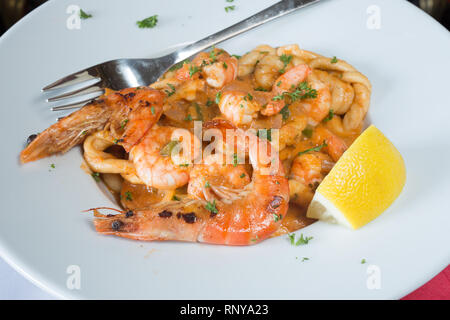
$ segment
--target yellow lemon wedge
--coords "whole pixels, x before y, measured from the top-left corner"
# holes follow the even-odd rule
[[[343,155],[318,187],[307,212],[308,217],[339,224],[355,229],[360,228],[376,218],[390,206],[402,191],[406,180],[406,169],[402,156],[392,143],[375,126],[371,125],[360,135]]]

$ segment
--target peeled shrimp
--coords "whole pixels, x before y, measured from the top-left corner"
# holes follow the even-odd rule
[[[250,162],[253,168],[252,182],[243,189],[241,196],[228,203],[219,200],[205,203],[199,200],[184,202],[175,207],[157,208],[112,216],[96,214],[95,224],[96,230],[100,233],[141,240],[171,240],[194,241],[217,244],[230,245],[247,245],[257,243],[267,238],[277,230],[287,211],[289,199],[289,192],[288,183],[285,177],[283,168],[276,154],[271,156],[272,160],[270,165],[264,163],[258,156],[258,149],[265,148],[270,152],[270,143],[266,140],[261,139],[253,137],[255,143],[250,143],[248,147]],[[237,128],[236,135],[240,136],[246,133]]]
[[[219,108],[223,115],[234,124],[238,126],[241,125],[249,124],[257,117],[260,107],[257,102],[250,98],[249,98],[248,94],[237,91],[226,91],[222,93],[219,102]]]
[[[313,80],[308,82],[308,84],[312,89],[316,90],[317,96],[314,98],[310,98],[299,101],[298,104],[303,108],[304,114],[308,117],[310,125],[316,125],[322,121],[329,113],[331,106],[331,97],[330,90],[328,86],[322,82],[318,80]]]
[[[279,112],[285,105],[284,99],[274,100],[274,97],[281,95],[285,92],[287,92],[298,86],[301,82],[305,80],[312,70],[305,64],[300,64],[290,69],[286,72],[277,78],[272,88],[272,98],[265,108],[260,113],[267,116],[273,115]]]
[[[200,151],[200,141],[191,133],[188,130],[174,127],[155,127],[150,130],[147,133],[137,145],[133,147],[130,153],[130,159],[134,164],[138,176],[146,185],[160,189],[175,189],[188,183],[189,179],[189,172],[192,166],[192,162],[198,155]],[[168,148],[168,145],[173,147]]]
[[[325,143],[326,144],[322,150],[328,154],[336,163],[339,159],[348,147],[346,143],[340,138],[324,127],[319,125],[313,132],[312,141],[318,145]]]
[[[164,94],[151,88],[145,87],[141,88],[130,88],[115,92],[88,104],[79,110],[60,120],[41,133],[21,152],[20,159],[22,163],[33,161],[58,153],[66,152],[76,145],[81,143],[86,137],[94,132],[108,127],[117,144],[122,145],[126,151],[130,150],[158,120],[162,112]]]

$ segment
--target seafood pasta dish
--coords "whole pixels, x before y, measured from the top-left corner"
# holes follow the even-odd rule
[[[240,57],[217,48],[199,53],[196,57],[173,66],[156,82],[146,87],[129,88],[118,91],[106,89],[104,95],[57,122],[36,136],[20,154],[21,163],[25,163],[66,151],[79,144],[83,147],[84,162],[82,166],[97,182],[105,184],[121,209],[100,207],[88,210],[94,213],[94,225],[98,233],[140,240],[166,240],[193,241],[226,245],[248,245],[258,243],[268,238],[295,231],[315,221],[306,217],[306,211],[317,187],[346,150],[361,133],[370,101],[371,85],[368,79],[348,63],[335,57],[327,57],[302,49],[297,45],[287,45],[276,48],[266,45],[261,45]]]

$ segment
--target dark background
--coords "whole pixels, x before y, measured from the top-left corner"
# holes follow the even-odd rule
[[[47,0],[0,0],[0,35],[2,34],[10,27],[22,17],[35,8]],[[450,31],[450,0],[408,0],[431,15],[440,22]]]

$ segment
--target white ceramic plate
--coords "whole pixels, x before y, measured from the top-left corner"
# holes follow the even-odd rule
[[[369,119],[392,140],[404,157],[407,168],[407,183],[400,197],[379,219],[356,231],[318,222],[298,232],[315,237],[308,246],[292,247],[286,237],[271,239],[252,247],[230,247],[185,243],[144,243],[95,234],[89,215],[80,213],[82,209],[111,204],[92,179],[80,170],[81,154],[78,147],[63,156],[53,157],[23,166],[19,165],[18,155],[28,135],[46,129],[60,114],[51,113],[40,88],[65,75],[106,60],[122,57],[151,57],[181,44],[199,39],[234,23],[274,3],[268,0],[252,1],[235,0],[236,11],[225,13],[226,1],[146,1],[78,0],[76,4],[93,15],[93,19],[83,20],[79,31],[66,28],[67,8],[73,0],[50,1],[30,14],[0,38],[1,135],[2,144],[0,193],[3,205],[0,221],[0,252],[3,258],[30,280],[58,296],[68,298],[242,299],[359,298],[363,299],[400,298],[429,280],[449,263],[450,219],[447,202],[450,198],[450,173],[448,169],[450,126],[450,110],[448,106],[450,41],[449,33],[435,21],[405,1],[343,0],[326,1],[273,22],[223,44],[231,53],[242,54],[259,44],[268,43],[274,46],[293,43],[322,54],[347,60],[368,76],[374,86]],[[81,290],[69,290],[66,284],[68,277],[67,268],[72,265],[79,266],[81,273]],[[138,29],[134,22],[154,14],[159,14],[159,25],[153,29]],[[368,29],[367,21],[380,10],[381,29]],[[372,289],[366,284],[380,275],[380,289]]]

